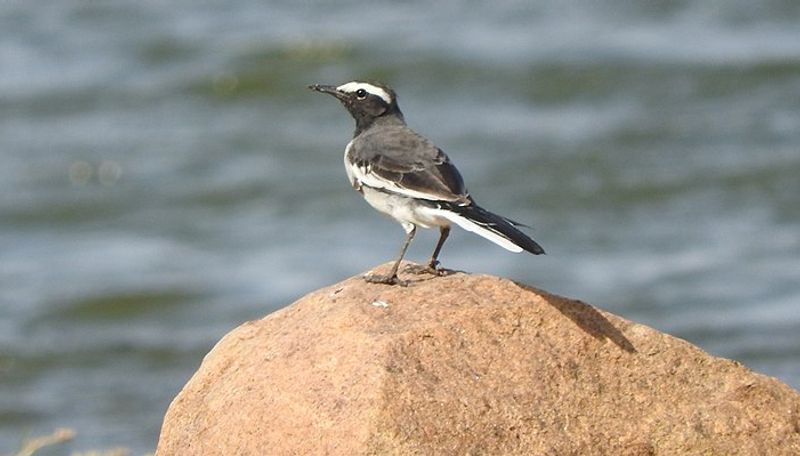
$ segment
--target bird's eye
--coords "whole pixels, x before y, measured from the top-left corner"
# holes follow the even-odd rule
[[[364,89],[359,89],[355,92],[358,99],[365,99],[367,96],[367,91]]]

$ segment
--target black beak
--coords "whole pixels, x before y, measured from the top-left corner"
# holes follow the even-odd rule
[[[345,94],[339,91],[335,86],[327,85],[314,84],[308,86],[308,88],[315,91],[332,95],[338,99],[344,98]]]

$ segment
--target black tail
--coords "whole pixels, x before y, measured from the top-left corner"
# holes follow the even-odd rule
[[[480,207],[473,203],[467,206],[446,203],[442,204],[441,208],[455,213],[484,229],[493,233],[509,241],[524,250],[537,255],[545,253],[544,249],[536,242],[517,228],[524,225],[514,221],[490,212]]]

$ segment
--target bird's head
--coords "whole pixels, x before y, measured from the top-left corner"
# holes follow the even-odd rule
[[[396,94],[390,87],[384,84],[372,82],[353,81],[337,86],[313,84],[308,87],[312,90],[332,95],[342,103],[356,121],[357,129],[364,129],[380,118],[391,117],[399,118],[402,122],[402,114],[398,107]]]

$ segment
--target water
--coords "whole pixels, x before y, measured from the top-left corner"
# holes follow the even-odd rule
[[[137,455],[154,449],[164,410],[216,340],[243,321],[258,318],[313,290],[392,259],[403,237],[400,227],[374,213],[346,183],[340,157],[353,123],[334,100],[306,91],[308,83],[340,83],[357,77],[383,79],[394,84],[409,123],[446,150],[462,170],[471,192],[485,207],[535,226],[535,236],[550,253],[545,257],[512,255],[468,233],[455,231],[442,253],[445,266],[505,276],[585,301],[691,341],[713,354],[732,358],[798,388],[800,384],[800,6],[795,1],[623,2],[438,2],[435,7],[416,3],[196,1],[0,2],[0,361],[0,454],[14,450],[21,439],[67,425],[79,434],[64,451],[127,446]],[[410,259],[425,260],[437,236],[426,231],[411,245]]]

